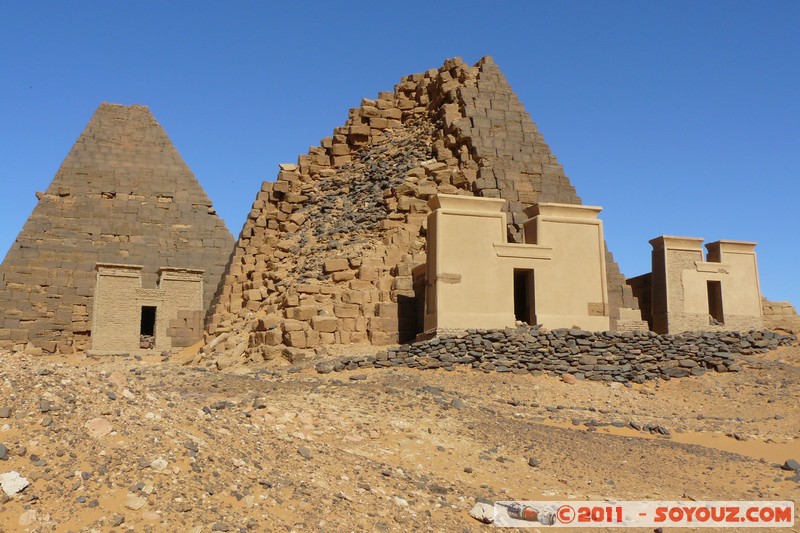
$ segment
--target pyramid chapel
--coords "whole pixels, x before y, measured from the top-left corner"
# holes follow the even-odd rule
[[[754,242],[718,241],[701,248],[702,239],[666,236],[653,239],[653,272],[626,280],[605,244],[600,207],[585,205],[497,65],[486,56],[472,67],[455,57],[436,69],[403,77],[398,86],[350,110],[347,122],[292,164],[281,164],[276,180],[262,183],[236,243],[203,190],[147,107],[102,104],[76,142],[0,267],[0,347],[23,346],[48,353],[87,350],[109,353],[169,349],[226,337],[226,346],[257,362],[285,349],[307,350],[329,345],[405,343],[425,335],[468,329],[509,328],[521,322],[553,328],[576,327],[593,330],[676,332],[690,330],[757,329],[786,309],[777,302],[761,302]],[[794,321],[793,309],[782,319]]]

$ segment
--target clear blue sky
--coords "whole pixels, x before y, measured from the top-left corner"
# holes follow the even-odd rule
[[[237,236],[262,181],[275,179],[279,162],[291,162],[346,120],[348,109],[399,82],[400,76],[440,66],[445,58],[457,56],[472,64],[483,55],[494,56],[586,203],[602,206],[608,244],[628,277],[650,271],[650,238],[663,234],[757,241],[762,290],[767,297],[800,303],[800,242],[797,215],[800,205],[800,1],[538,2],[167,2],[5,1],[0,4],[0,205],[0,256],[8,249],[35,205],[35,192],[45,190],[72,145],[101,101],[148,105],[204,187],[232,232]]]

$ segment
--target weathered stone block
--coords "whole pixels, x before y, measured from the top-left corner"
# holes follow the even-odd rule
[[[284,343],[288,346],[296,348],[306,348],[306,336],[305,332],[301,331],[287,331],[284,335]]]
[[[343,318],[356,317],[360,315],[360,306],[353,304],[342,304],[334,306],[334,313],[336,317]]]
[[[320,286],[318,285],[300,284],[302,285],[298,285],[296,289],[298,293],[303,294],[316,294],[320,292]]]
[[[318,315],[311,318],[311,324],[314,331],[321,332],[330,333],[335,332],[338,328],[338,321],[336,317],[322,316]]]
[[[320,346],[320,333],[314,330],[310,330],[306,332],[306,348],[314,348]]]
[[[394,303],[382,303],[377,305],[377,316],[384,318],[396,318],[398,315],[398,305]]]
[[[338,258],[334,259],[330,259],[325,261],[324,265],[324,269],[326,273],[332,273],[342,271],[349,270],[349,263],[347,259],[343,258]]]
[[[356,278],[356,272],[351,270],[335,272],[331,275],[334,282],[342,282],[351,280]]]
[[[288,332],[295,331],[300,331],[306,328],[307,324],[306,322],[292,319],[288,319],[283,322],[283,326],[284,330]]]

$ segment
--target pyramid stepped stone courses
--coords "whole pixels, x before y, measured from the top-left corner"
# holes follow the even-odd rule
[[[439,193],[506,198],[508,229],[512,242],[520,242],[524,207],[540,200],[580,204],[574,189],[496,65],[488,57],[470,67],[457,58],[446,61],[441,68],[404,77],[393,92],[382,92],[376,100],[364,99],[359,109],[351,109],[347,123],[299,158],[297,164],[283,164],[276,181],[263,183],[241,234],[207,328],[206,354],[231,349],[233,357],[244,356],[257,361],[324,345],[358,343],[384,344],[412,340],[419,329],[411,269],[425,261],[426,200]],[[610,256],[609,271],[613,306],[636,307],[636,302]],[[633,328],[647,327],[640,320]]]
[[[764,298],[762,301],[762,307],[764,323],[765,327],[772,330],[779,330],[796,333],[800,333],[800,317],[792,304],[786,301],[770,301]]]
[[[62,164],[46,193],[37,193],[38,203],[0,267],[0,305],[4,319],[0,326],[0,347],[29,343],[47,352],[66,352],[87,347],[92,327],[92,300],[96,277],[95,267],[98,262],[142,265],[143,286],[155,287],[160,267],[204,269],[204,296],[206,308],[213,298],[234,245],[233,237],[213,210],[211,202],[158,123],[145,106],[125,106],[103,103],[98,109]]]
[[[563,170],[497,65],[488,57],[477,64],[480,70],[474,87],[461,87],[456,93],[460,118],[454,118],[450,124],[451,136],[458,143],[451,147],[459,153],[469,152],[479,167],[472,188],[476,195],[506,199],[509,213],[509,242],[523,243],[522,224],[527,218],[523,207],[539,202],[555,202],[580,205],[581,200]],[[608,298],[613,328],[619,330],[642,330],[645,324],[638,320],[628,323],[616,319],[621,308],[638,309],[638,304],[611,253],[606,250]],[[454,109],[449,107],[450,116],[457,117]]]

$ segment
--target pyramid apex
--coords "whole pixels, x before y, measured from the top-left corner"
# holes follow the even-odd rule
[[[126,111],[141,112],[151,115],[153,115],[148,106],[141,104],[134,104],[128,105],[110,102],[101,102],[95,112],[96,113],[101,112],[124,112]]]
[[[451,69],[455,67],[464,66],[464,60],[459,56],[454,57],[446,59],[443,64],[443,69]]]

